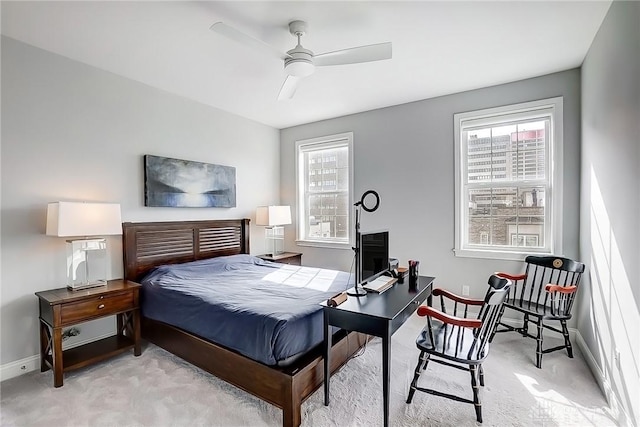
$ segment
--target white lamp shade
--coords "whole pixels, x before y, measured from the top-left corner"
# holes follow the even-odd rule
[[[289,206],[262,206],[257,208],[256,215],[256,225],[263,226],[274,226],[291,224],[291,211]]]
[[[91,236],[118,235],[122,234],[121,213],[119,204],[109,203],[56,202],[48,204],[46,233],[47,235],[63,237],[80,236]]]

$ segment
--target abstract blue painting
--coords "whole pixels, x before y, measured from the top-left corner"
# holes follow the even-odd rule
[[[236,172],[235,167],[217,165],[192,161],[145,155],[144,159],[145,173],[145,206],[154,207],[236,207]]]

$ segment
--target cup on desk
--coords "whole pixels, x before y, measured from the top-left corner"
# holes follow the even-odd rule
[[[409,267],[409,286],[410,290],[414,290],[417,289],[419,272],[418,269],[419,265],[419,261],[414,260],[410,260],[408,261]]]

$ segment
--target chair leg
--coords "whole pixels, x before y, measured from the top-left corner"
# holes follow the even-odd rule
[[[526,337],[528,333],[528,326],[529,318],[528,314],[525,313],[523,319],[523,324],[521,332],[524,337]]]
[[[478,371],[479,375],[479,381],[480,385],[484,387],[484,375],[482,363],[481,365],[480,363]]]
[[[573,358],[572,346],[569,337],[568,329],[566,324],[566,320],[560,320],[561,324],[566,348],[568,355],[569,358]]]
[[[479,397],[479,387],[477,383],[477,369],[476,365],[469,365],[469,369],[471,376],[471,382],[473,393],[473,399],[477,420],[480,424],[482,422],[481,403]]]
[[[537,323],[537,335],[536,339],[537,343],[536,354],[536,367],[541,369],[542,357],[543,332],[543,328],[542,317],[539,317]]]
[[[430,360],[430,354],[427,354],[425,351],[425,358],[424,362],[422,366],[422,370],[425,371]]]
[[[414,373],[414,377],[411,383],[409,392],[408,397],[406,403],[410,404],[415,393],[417,385],[417,383],[421,373],[421,370],[426,369],[430,356],[424,351],[421,351],[418,360]]]

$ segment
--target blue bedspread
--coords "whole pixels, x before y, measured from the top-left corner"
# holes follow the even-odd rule
[[[349,287],[349,274],[345,272],[272,263],[249,255],[235,255],[181,264],[161,266],[151,271],[142,281],[141,311],[144,316],[178,327],[231,349],[257,361],[270,365],[285,361],[312,348],[323,340],[322,310],[319,303]]]

